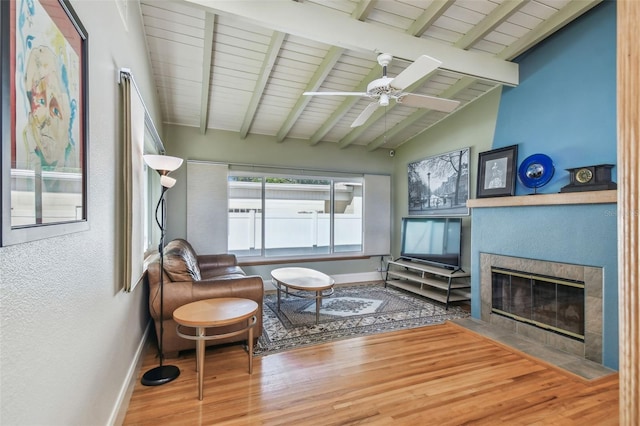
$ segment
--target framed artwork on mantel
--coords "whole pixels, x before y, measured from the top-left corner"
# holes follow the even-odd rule
[[[478,158],[477,189],[477,198],[508,196],[515,196],[515,187],[517,168],[517,159],[518,145],[509,146],[479,153]]]
[[[9,0],[0,2],[1,39],[2,119],[2,149],[1,153],[2,211],[1,245],[16,244],[81,231],[88,229],[87,214],[87,145],[88,123],[87,96],[88,42],[87,33],[68,0],[35,0],[27,1]]]

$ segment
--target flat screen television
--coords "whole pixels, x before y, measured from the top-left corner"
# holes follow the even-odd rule
[[[437,266],[455,270],[461,269],[461,248],[462,218],[433,217],[404,217],[402,221],[401,250],[401,258],[425,262]]]

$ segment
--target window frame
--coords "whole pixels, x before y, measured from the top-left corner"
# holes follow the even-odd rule
[[[231,208],[230,204],[231,196],[231,178],[236,176],[261,178],[261,204],[262,212],[260,220],[261,224],[261,234],[260,255],[244,256],[228,249],[229,253],[235,254],[242,264],[263,262],[267,263],[285,260],[297,260],[343,258],[355,258],[368,257],[365,253],[364,193],[363,189],[360,211],[361,224],[360,229],[360,251],[335,251],[335,218],[336,212],[335,205],[336,199],[335,195],[336,183],[345,182],[351,182],[364,187],[365,179],[362,174],[345,174],[326,172],[321,172],[312,175],[308,174],[282,173],[276,172],[257,172],[241,170],[234,170],[230,168],[227,179],[229,204],[227,211],[227,221],[230,221]],[[329,181],[329,211],[324,214],[329,214],[329,253],[315,253],[307,254],[303,253],[276,255],[267,255],[265,245],[267,213],[266,215],[267,186],[269,178],[281,178],[299,180],[324,180]]]

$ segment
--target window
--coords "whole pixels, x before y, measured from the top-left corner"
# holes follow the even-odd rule
[[[156,221],[156,208],[160,195],[160,176],[156,171],[145,165],[143,176],[143,187],[144,191],[143,198],[144,219],[143,234],[144,246],[145,254],[158,249],[158,243],[160,239],[160,231]]]
[[[310,255],[330,255],[334,253],[363,253],[363,177],[344,178],[287,176],[271,174],[260,174],[231,171],[228,178],[228,251],[239,257],[286,257]]]
[[[144,223],[142,229],[145,255],[154,250],[158,250],[158,245],[160,238],[160,230],[156,220],[156,209],[161,193],[160,176],[156,171],[145,165],[143,169],[142,182],[142,199],[143,219]],[[145,123],[144,142],[143,150],[144,154],[156,154],[162,150],[157,147],[161,143],[159,136],[154,138],[155,128],[152,132],[148,123]]]
[[[390,255],[391,235],[391,180],[389,175],[360,174],[314,170],[311,177],[308,169],[296,175],[297,170],[247,164],[231,164],[192,160],[187,160],[186,236],[196,251],[202,253],[234,253],[244,261],[259,262],[263,259],[285,261],[289,258],[320,257],[350,257]],[[286,220],[280,219],[280,215],[288,215]]]

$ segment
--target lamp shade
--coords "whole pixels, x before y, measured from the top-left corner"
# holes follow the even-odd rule
[[[173,187],[175,185],[176,181],[177,180],[173,178],[166,175],[161,175],[160,180],[161,185],[166,188],[168,189]]]
[[[181,158],[163,155],[155,155],[149,154],[147,155],[143,155],[143,159],[148,166],[157,171],[161,174],[167,174],[172,171],[180,167],[183,161]]]

